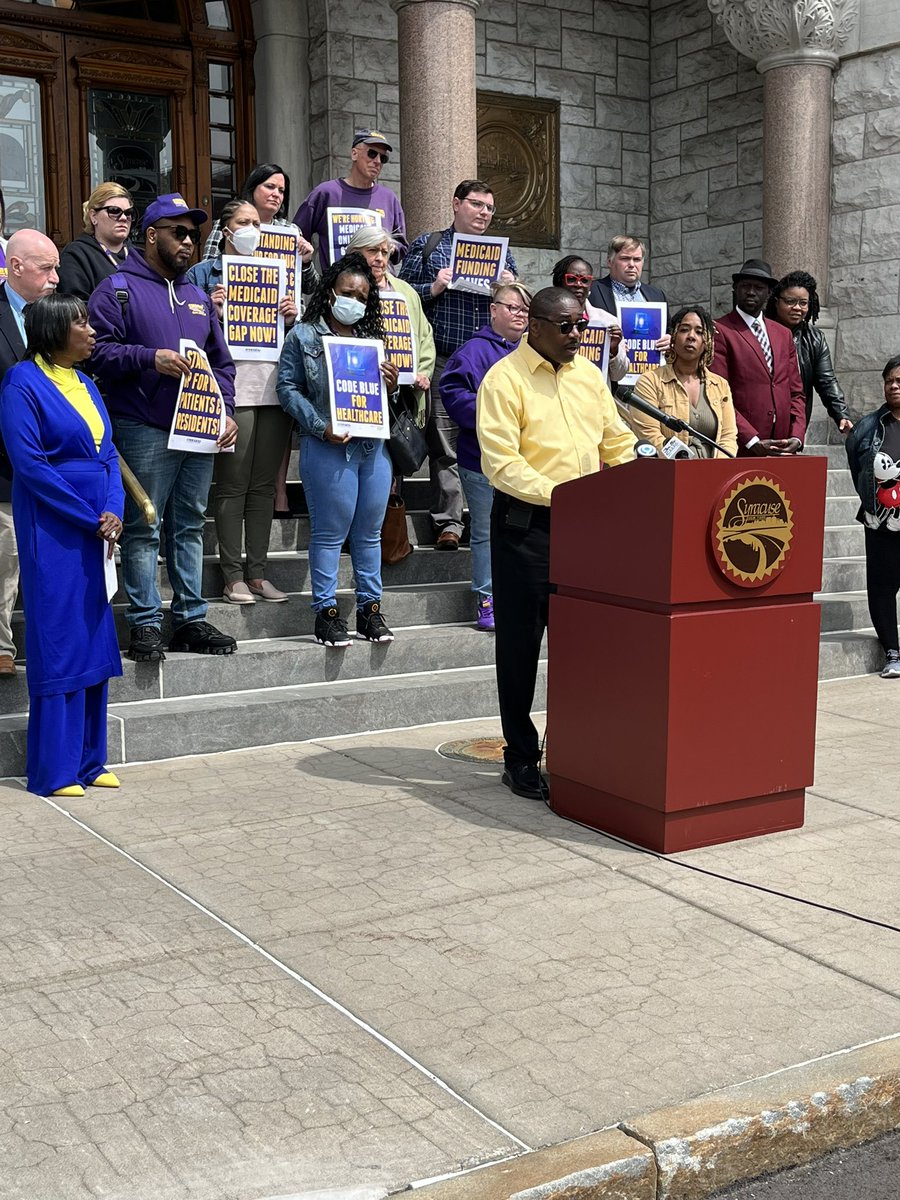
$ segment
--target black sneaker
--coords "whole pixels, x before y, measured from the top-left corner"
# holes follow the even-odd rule
[[[173,632],[168,648],[172,651],[201,653],[215,655],[229,655],[235,652],[237,645],[236,641],[232,636],[222,633],[206,621],[200,620],[186,623],[179,626]]]
[[[317,612],[315,623],[315,640],[319,643],[328,647],[337,648],[344,648],[350,646],[350,641],[347,622],[340,617],[338,608],[333,606]]]
[[[166,656],[162,646],[161,632],[158,627],[151,625],[132,627],[127,656],[135,662],[162,661]]]
[[[377,643],[385,643],[393,641],[394,635],[387,625],[380,611],[380,604],[377,600],[365,603],[362,608],[357,610],[356,623],[357,637]]]
[[[535,763],[507,763],[502,776],[502,783],[506,786],[516,795],[529,799],[541,800],[549,804],[549,785]]]

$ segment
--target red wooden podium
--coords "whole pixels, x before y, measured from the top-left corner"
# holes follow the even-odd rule
[[[827,459],[798,457],[727,460],[637,461],[556,487],[552,500],[550,580],[558,587],[549,604],[548,759],[552,809],[597,829],[665,853],[802,826],[805,788],[813,782],[820,613],[811,595],[821,587]]]

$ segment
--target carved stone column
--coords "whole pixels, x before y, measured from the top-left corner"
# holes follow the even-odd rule
[[[398,17],[398,45],[400,105],[402,196],[410,239],[423,232],[444,228],[452,222],[451,196],[460,180],[477,176],[475,53],[475,11],[481,0],[389,0]]]
[[[741,53],[755,60],[759,72],[764,74],[763,250],[777,277],[791,269],[807,269],[817,278],[822,295],[827,281],[831,179],[832,75],[839,62],[837,51],[845,44],[859,17],[858,0],[706,0],[732,45]]]

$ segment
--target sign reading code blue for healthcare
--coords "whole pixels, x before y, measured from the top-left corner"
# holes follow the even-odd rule
[[[332,431],[338,435],[349,434],[354,437],[387,439],[390,435],[387,395],[381,371],[384,354],[382,342],[374,339],[327,337],[322,338],[330,390]]]

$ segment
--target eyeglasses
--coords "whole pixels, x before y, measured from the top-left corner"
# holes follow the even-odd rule
[[[779,297],[780,301],[786,306],[790,308],[808,309],[810,304],[809,300],[793,299],[788,299],[784,297]]]
[[[594,280],[593,275],[583,275],[566,273],[563,278],[566,286],[569,287],[580,285],[590,285]]]
[[[133,220],[136,215],[136,209],[133,207],[126,209],[113,205],[104,205],[93,211],[105,211],[113,220],[117,220],[124,216],[129,221]]]
[[[382,164],[386,164],[390,161],[390,157],[388,153],[380,152],[376,149],[369,147],[367,150],[367,157],[372,160],[379,158]]]
[[[514,305],[508,302],[492,301],[493,304],[506,308],[511,316],[527,315],[529,311],[528,307]]]
[[[189,238],[193,245],[199,245],[202,236],[201,231],[197,226],[189,227],[181,225],[156,225],[155,228],[171,232],[177,242],[182,243]]]
[[[581,333],[588,327],[590,321],[586,318],[580,318],[574,321],[570,320],[556,321],[541,317],[532,317],[533,320],[540,320],[550,324],[557,328],[562,335],[568,335],[573,329]]]
[[[466,197],[465,199],[467,203],[477,211],[485,211],[490,214],[493,214],[496,210],[495,205],[480,200],[476,200]]]

